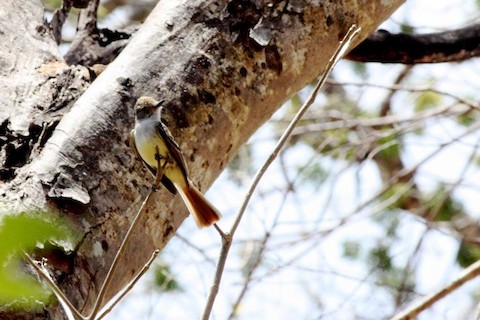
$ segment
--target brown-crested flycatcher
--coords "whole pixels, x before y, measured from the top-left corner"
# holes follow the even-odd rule
[[[138,99],[135,105],[135,128],[131,131],[130,138],[130,144],[135,152],[153,174],[156,175],[156,171],[158,162],[156,157],[157,149],[160,157],[160,166],[164,168],[162,182],[167,189],[174,194],[178,191],[196,222],[199,227],[206,227],[211,225],[220,219],[221,215],[218,211],[202,194],[193,184],[189,178],[186,163],[179,147],[166,126],[161,119],[162,107],[163,101],[157,101],[151,97],[143,96]]]

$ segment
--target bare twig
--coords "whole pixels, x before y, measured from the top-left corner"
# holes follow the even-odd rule
[[[293,135],[297,136],[300,135],[308,134],[337,129],[348,129],[358,127],[376,127],[394,125],[399,125],[403,123],[410,123],[419,122],[439,116],[449,117],[460,116],[472,110],[470,105],[452,107],[451,105],[430,109],[425,111],[419,112],[413,115],[390,115],[382,117],[378,117],[365,119],[359,119],[351,118],[346,114],[344,119],[326,122],[310,124],[295,128]],[[339,115],[341,114],[337,114],[337,120]]]
[[[218,291],[226,261],[232,241],[233,236],[237,229],[255,189],[263,176],[271,164],[276,158],[290,137],[293,130],[303,115],[313,103],[319,90],[325,82],[327,77],[330,73],[335,65],[343,56],[350,46],[353,39],[360,31],[360,27],[353,25],[342,40],[340,44],[330,60],[324,72],[307,100],[297,113],[279,140],[275,148],[262,167],[256,174],[250,187],[246,194],[245,198],[237,214],[234,222],[229,232],[225,233],[216,226],[222,238],[222,247],[219,259],[217,264],[214,281],[209,294],[202,318],[204,320],[208,320],[210,316],[216,296]]]
[[[62,28],[69,13],[73,4],[73,0],[63,0],[62,3],[61,8],[56,10],[54,14],[50,23],[50,27],[52,31],[55,40],[57,44],[60,44],[62,39],[61,36]]]
[[[109,270],[95,302],[94,306],[88,318],[89,319],[94,320],[101,307],[107,291],[110,285],[117,268],[124,255],[126,251],[127,246],[129,243],[133,234],[133,232],[140,219],[146,211],[146,210],[151,204],[154,198],[153,196],[155,192],[160,184],[164,169],[167,162],[166,160],[163,166],[160,165],[160,159],[158,147],[156,147],[156,157],[158,162],[157,169],[158,167],[156,178],[152,188],[150,192],[145,199],[131,224],[120,247],[117,252],[113,262]]]
[[[447,142],[440,144],[438,148],[432,152],[427,156],[421,160],[414,166],[410,168],[406,168],[393,176],[388,183],[384,186],[370,198],[359,205],[353,210],[352,214],[356,214],[383,196],[387,192],[404,177],[411,175],[422,166],[429,161],[435,156],[441,152],[449,145],[454,142],[457,142],[476,131],[476,130],[480,129],[480,121],[473,124],[466,130],[460,134],[454,137]],[[380,206],[380,208],[375,208],[370,210],[370,212],[378,212],[384,209],[386,206]],[[413,185],[413,182],[409,183],[405,183],[405,192],[408,191],[408,187]]]
[[[97,28],[97,13],[100,0],[93,0],[88,3],[88,4],[86,8],[80,12],[78,24],[77,29],[77,31],[81,31],[86,30],[89,34],[94,33]]]
[[[100,320],[106,316],[116,305],[116,304],[122,300],[125,295],[129,292],[138,281],[148,270],[160,251],[158,249],[153,252],[151,257],[147,262],[140,272],[138,273],[136,277],[132,279],[128,285],[120,292],[114,300],[109,303],[109,305],[104,308],[100,313],[100,315],[94,320]]]
[[[293,181],[289,178],[286,167],[285,168],[284,154],[280,154],[279,161],[281,165],[283,175],[287,185],[287,189],[278,208],[272,223],[268,230],[266,230],[263,239],[256,244],[257,248],[251,255],[251,257],[248,262],[241,290],[232,306],[228,319],[235,319],[237,310],[238,310],[248,290],[250,289],[254,274],[264,259],[268,244],[274,232],[274,230],[278,225],[281,213],[282,213],[289,194],[296,194],[291,192],[293,187]]]
[[[200,254],[203,258],[205,260],[214,265],[215,264],[215,260],[213,258],[209,257],[207,253],[204,250],[193,243],[187,238],[177,232],[175,236],[185,243],[185,244],[193,249]]]
[[[466,269],[453,281],[449,284],[439,290],[438,291],[423,298],[419,301],[402,312],[390,319],[393,320],[406,320],[413,319],[419,314],[423,311],[431,306],[436,302],[444,297],[464,284],[469,281],[480,275],[480,261],[477,261]]]
[[[363,87],[367,87],[383,89],[388,90],[402,91],[413,92],[418,93],[431,92],[449,97],[461,103],[465,104],[469,106],[473,109],[480,109],[480,104],[472,99],[467,99],[454,94],[449,92],[444,91],[434,88],[430,86],[421,86],[411,87],[400,85],[386,85],[369,83],[349,82],[338,82],[329,80],[328,83],[332,85],[350,86]]]
[[[383,103],[381,105],[379,116],[382,117],[386,116],[391,110],[391,101],[393,97],[397,92],[397,91],[393,89],[392,88],[384,99]],[[413,68],[413,66],[405,66],[402,71],[398,74],[396,78],[393,82],[394,85],[398,85],[406,78],[410,75]]]
[[[480,303],[478,303],[473,315],[471,319],[474,320],[480,320]]]
[[[68,319],[84,320],[86,319],[71,303],[61,290],[56,284],[49,274],[47,270],[44,265],[44,261],[36,261],[31,258],[26,252],[23,252],[23,255],[30,266],[32,266],[39,276],[41,278],[45,281],[52,290],[62,306]]]
[[[258,249],[253,255],[252,260],[249,267],[247,268],[242,287],[238,296],[233,304],[231,312],[227,319],[235,319],[236,313],[244,298],[250,286],[254,273],[263,260],[265,252],[267,249],[267,244],[271,237],[273,233],[274,228],[278,225],[279,218],[287,199],[286,194],[282,199],[282,201],[276,214],[273,222],[270,228],[270,230],[266,231],[264,236],[258,245]]]

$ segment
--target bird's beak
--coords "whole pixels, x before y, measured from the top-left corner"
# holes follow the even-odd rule
[[[165,100],[160,100],[155,106],[156,110],[157,109],[160,107],[164,104]]]

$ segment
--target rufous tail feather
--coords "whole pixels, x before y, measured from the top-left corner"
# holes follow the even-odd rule
[[[203,195],[191,182],[183,188],[176,183],[177,190],[178,190],[188,209],[194,218],[198,226],[201,228],[210,226],[221,218],[221,214],[219,212]]]

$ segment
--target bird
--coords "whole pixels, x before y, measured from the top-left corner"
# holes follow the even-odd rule
[[[200,228],[211,226],[221,218],[221,214],[204,196],[195,186],[189,178],[187,165],[179,146],[175,141],[168,128],[162,120],[162,113],[164,100],[158,101],[152,97],[146,96],[139,97],[135,104],[135,126],[130,135],[130,145],[136,155],[144,164],[153,175],[156,176],[159,162],[163,169],[162,184],[173,194],[179,193],[188,210],[193,217]]]

